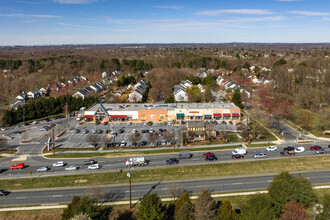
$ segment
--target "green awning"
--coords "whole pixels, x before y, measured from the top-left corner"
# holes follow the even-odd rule
[[[184,117],[186,115],[183,113],[177,113],[176,116],[179,117]]]

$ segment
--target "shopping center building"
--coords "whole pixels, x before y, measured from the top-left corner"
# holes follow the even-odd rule
[[[214,120],[231,122],[235,124],[241,120],[240,108],[232,103],[186,103],[164,104],[147,104],[143,103],[135,104],[128,104],[120,103],[118,104],[96,104],[92,106],[84,112],[84,120],[96,122],[123,121],[134,121],[141,122],[145,121],[162,122],[167,122],[188,121],[195,120],[210,121]]]

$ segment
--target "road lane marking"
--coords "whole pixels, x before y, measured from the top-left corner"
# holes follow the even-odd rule
[[[240,185],[244,183],[242,183],[233,183],[230,185]]]
[[[272,182],[274,180],[268,180],[265,182]]]
[[[51,197],[62,197],[64,195],[54,195]]]
[[[16,197],[16,199],[26,199],[26,197]]]

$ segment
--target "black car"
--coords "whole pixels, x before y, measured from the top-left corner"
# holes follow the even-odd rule
[[[110,133],[110,130],[108,128],[105,132],[106,134]]]
[[[120,129],[119,128],[118,133],[124,133],[125,130],[124,129]]]
[[[84,165],[90,165],[95,164],[98,162],[92,159],[91,159],[86,161],[85,160]]]
[[[210,160],[215,161],[217,160],[217,157],[214,155],[206,157],[205,156],[205,161],[212,161]]]
[[[179,162],[180,161],[175,158],[170,158],[172,159],[166,160],[166,165],[178,164]]]
[[[147,144],[147,142],[145,141],[141,141],[140,146],[146,146]]]
[[[7,196],[7,195],[11,193],[9,191],[1,190],[0,191],[0,196]]]
[[[294,147],[290,146],[289,146],[285,148],[284,147],[284,152],[287,152],[294,151]]]

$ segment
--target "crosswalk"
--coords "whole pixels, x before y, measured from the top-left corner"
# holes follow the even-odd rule
[[[290,140],[286,140],[282,143],[285,144],[292,144],[297,143],[297,140],[295,139],[288,139]],[[329,142],[327,140],[317,139],[308,139],[309,141],[320,142]]]

